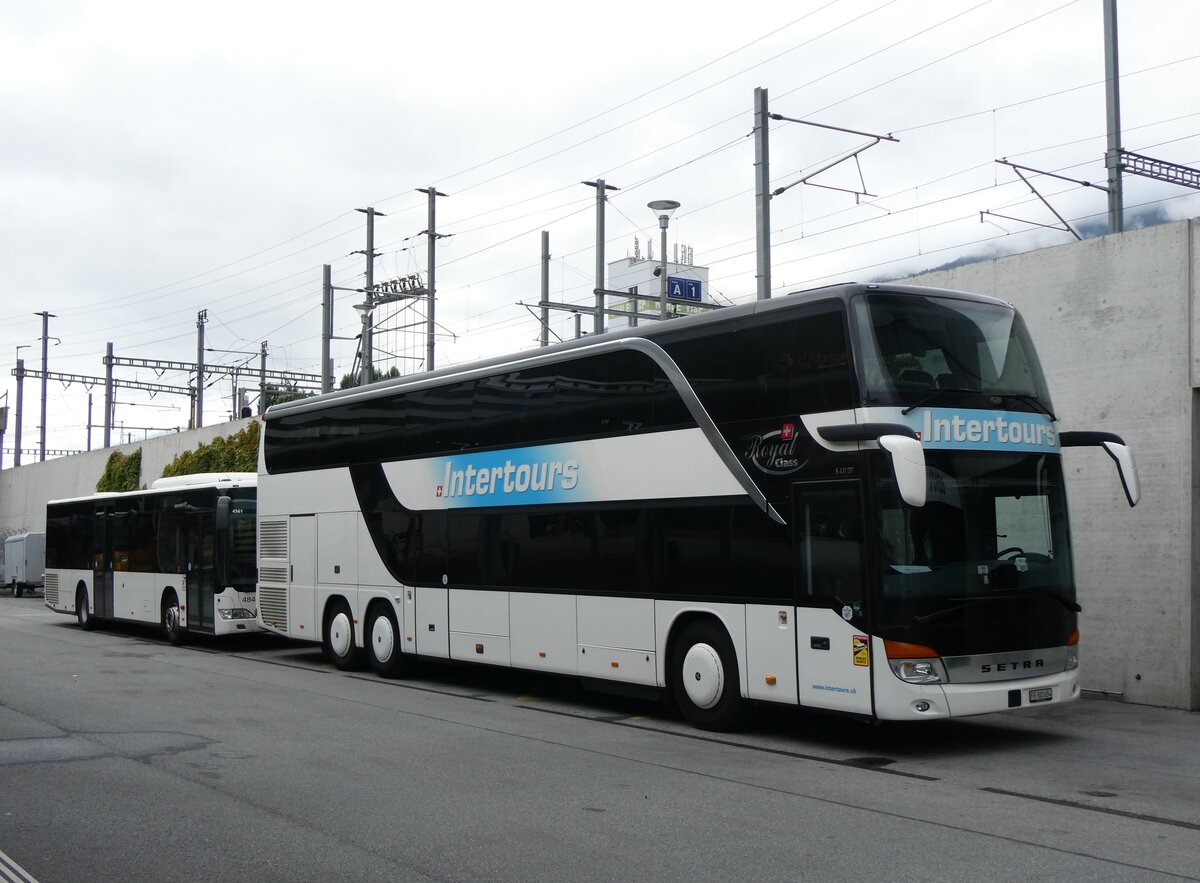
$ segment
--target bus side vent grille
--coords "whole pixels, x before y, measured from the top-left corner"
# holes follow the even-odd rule
[[[277,583],[286,584],[288,581],[288,568],[285,566],[262,566],[259,570],[259,579],[260,583]]]
[[[259,550],[260,558],[288,559],[288,523],[286,519],[262,520],[259,526]]]
[[[59,573],[46,572],[44,579],[44,600],[47,605],[57,606],[59,599]]]
[[[288,633],[288,611],[287,590],[283,587],[271,587],[260,584],[257,593],[259,609],[259,615],[262,622],[272,628]]]

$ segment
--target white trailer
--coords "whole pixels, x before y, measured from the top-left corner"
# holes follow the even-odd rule
[[[45,534],[40,532],[26,532],[12,535],[6,538],[4,545],[4,584],[10,587],[16,597],[21,597],[25,589],[40,588],[44,586],[45,556]]]

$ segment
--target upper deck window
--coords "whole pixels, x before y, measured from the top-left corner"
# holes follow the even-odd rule
[[[1036,399],[1035,410],[1052,410],[1046,383],[1031,340],[1021,317],[1008,305],[948,297],[880,293],[860,296],[852,300],[864,401],[867,405],[894,404],[912,405],[923,401],[935,390],[969,398],[972,394]]]

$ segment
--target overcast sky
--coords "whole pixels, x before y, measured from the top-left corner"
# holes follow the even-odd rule
[[[766,87],[772,112],[895,138],[860,155],[865,196],[798,186],[771,203],[775,295],[824,283],[898,276],[972,255],[1004,253],[1069,242],[1070,234],[1032,225],[1057,222],[1000,159],[1103,184],[1106,137],[1102,0],[796,0],[786,3],[391,3],[349,0],[334,6],[247,0],[188,5],[151,1],[7,3],[0,14],[0,241],[0,396],[15,407],[14,361],[40,368],[41,310],[50,311],[49,371],[98,377],[107,341],[118,357],[195,362],[197,312],[207,310],[207,362],[256,366],[260,342],[268,340],[270,369],[318,373],[321,266],[332,265],[335,284],[353,289],[363,283],[364,206],[376,206],[376,280],[426,271],[426,198],[414,188],[434,185],[449,196],[438,201],[438,367],[537,345],[538,323],[520,303],[539,299],[541,230],[550,233],[552,300],[590,303],[594,271],[594,191],[579,182],[601,176],[616,186],[607,211],[607,257],[620,259],[659,234],[649,200],[678,199],[669,239],[692,247],[721,303],[754,298],[753,91]],[[1177,163],[1200,166],[1200,1],[1119,0],[1123,147]],[[773,186],[783,185],[869,139],[780,122],[769,132]],[[124,437],[187,424],[186,397],[119,390],[116,418]],[[49,382],[47,448],[85,449],[88,389]],[[1125,178],[1128,211],[1182,219],[1200,213],[1200,194],[1142,178]],[[1073,225],[1105,222],[1104,192],[1042,177],[1036,186]],[[205,425],[229,419],[233,384],[226,376],[205,391]],[[26,380],[22,447],[38,447],[40,381]],[[346,290],[335,301],[336,335],[356,335],[359,294]],[[378,342],[397,356],[423,356],[421,340],[393,331]],[[119,367],[116,376],[186,387],[185,375]],[[834,187],[858,188],[859,172],[850,162],[814,179]],[[350,370],[356,343],[335,340],[336,377]],[[419,361],[379,356],[377,367],[419,371]],[[93,423],[102,424],[103,387],[93,387]],[[570,315],[555,314],[555,333],[572,335]],[[982,209],[1032,222],[979,218]],[[380,322],[400,326],[419,317],[406,314]],[[4,448],[15,442],[11,412]]]

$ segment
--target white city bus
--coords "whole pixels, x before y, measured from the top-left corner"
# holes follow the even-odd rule
[[[124,493],[99,493],[86,497],[54,501],[47,503],[45,605],[54,611],[75,615],[83,628],[92,628],[98,619],[158,624],[167,640],[177,643],[190,633],[221,635],[259,631],[256,608],[256,473],[211,473],[159,479],[147,490]]]
[[[931,719],[1067,701],[1079,695],[1077,611],[1060,447],[1101,444],[1117,462],[1131,505],[1139,490],[1130,450],[1114,434],[1058,432],[1043,374],[1023,322],[1008,303],[969,294],[907,287],[846,284],[279,405],[267,411],[259,460],[260,618],[265,629],[321,643],[332,662],[348,668],[362,649],[378,673],[397,677],[414,657],[449,658],[669,690],[689,721],[704,728],[731,728],[747,701],[784,703],[884,719]]]

